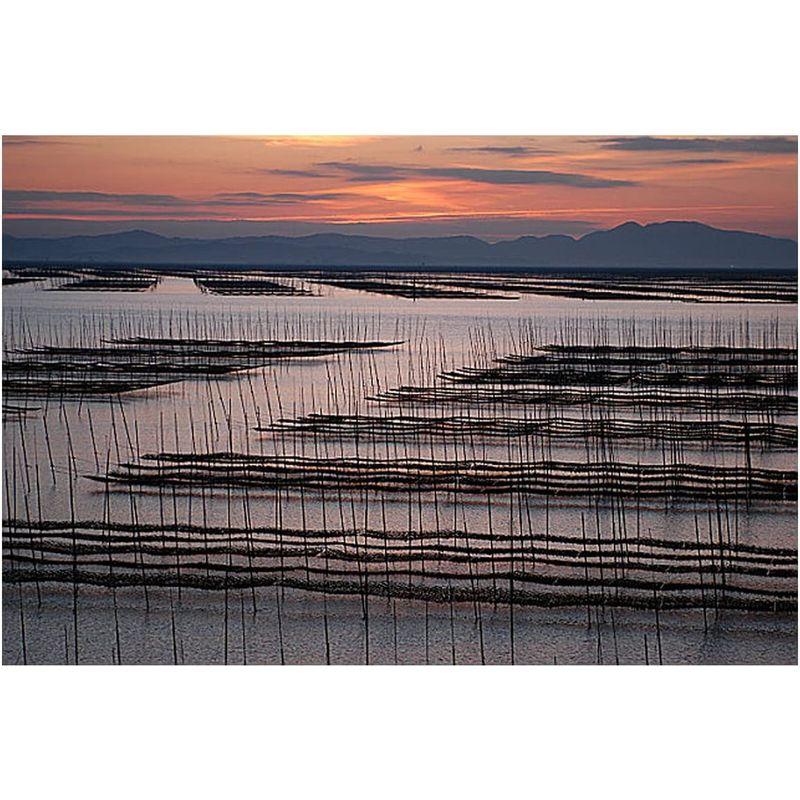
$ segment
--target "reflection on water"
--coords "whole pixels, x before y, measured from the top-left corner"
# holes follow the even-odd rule
[[[374,399],[397,387],[443,387],[441,373],[466,366],[491,367],[495,358],[545,344],[637,342],[794,348],[797,306],[616,301],[523,295],[517,300],[405,299],[322,285],[319,296],[220,296],[201,293],[191,279],[167,277],[149,292],[47,292],[27,283],[3,291],[5,359],[41,346],[97,349],[124,337],[403,342],[386,348],[282,359],[228,375],[199,375],[114,397],[4,396],[4,519],[101,521],[110,525],[193,526],[231,531],[261,528],[336,533],[337,539],[310,553],[306,545],[281,553],[281,567],[306,580],[324,563],[326,581],[338,565],[362,588],[391,563],[385,553],[371,562],[365,530],[397,533],[397,550],[428,535],[431,551],[391,562],[413,586],[437,586],[437,569],[451,585],[473,585],[499,568],[499,542],[510,539],[512,568],[567,579],[576,569],[545,550],[573,550],[582,531],[633,559],[637,540],[723,542],[723,556],[708,552],[702,591],[722,593],[722,583],[796,593],[796,572],[783,578],[730,569],[752,565],[746,547],[797,549],[794,497],[763,502],[742,493],[709,496],[710,503],[667,495],[608,497],[561,497],[515,489],[488,497],[455,483],[433,493],[428,487],[286,483],[231,485],[231,481],[146,486],[106,485],[93,479],[158,453],[237,453],[250,458],[406,464],[420,459],[435,465],[481,463],[603,462],[649,465],[688,463],[741,471],[797,469],[794,445],[771,442],[633,439],[461,434],[455,436],[304,432],[278,422],[322,414],[392,421],[448,415],[474,420],[572,419],[583,423],[632,421],[779,426],[790,434],[796,428],[795,389],[789,407],[712,408],[489,403],[379,403]],[[403,596],[399,589],[389,597],[264,587],[208,591],[134,587],[80,586],[75,598],[71,583],[4,583],[4,661],[22,661],[22,625],[28,662],[57,662],[84,662],[222,662],[279,663],[337,663],[503,663],[513,648],[515,663],[657,663],[659,642],[664,663],[782,663],[796,661],[796,614],[735,611],[668,610],[659,594],[660,613],[591,602],[591,608],[550,608],[497,602]],[[463,544],[453,532],[491,539],[492,557],[455,560],[442,549]],[[32,557],[27,568],[71,567],[69,539],[63,537]],[[578,569],[612,596],[611,568],[593,562]],[[122,539],[115,545],[114,558],[144,559],[141,541],[127,549]],[[4,541],[4,552],[23,560],[26,537]],[[229,567],[252,565],[244,552],[229,557]],[[86,378],[109,368],[101,361],[84,368]],[[186,552],[176,562],[188,575],[193,554]],[[94,559],[91,536],[85,533],[83,558]],[[146,554],[150,566],[169,560],[173,557]],[[738,388],[702,389],[715,397]],[[522,542],[545,536],[529,553]],[[526,587],[512,579],[510,588],[521,596]],[[777,389],[746,389],[775,398]],[[681,576],[657,572],[666,583]],[[550,584],[536,591],[562,592]]]

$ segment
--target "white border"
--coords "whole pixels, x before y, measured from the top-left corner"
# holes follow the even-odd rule
[[[653,6],[634,0],[522,3],[517,0],[407,0],[401,4],[354,0],[278,3],[231,0],[225,3],[143,0],[110,4],[96,0],[7,4],[3,12],[3,134],[207,133],[272,134],[372,133],[397,134],[788,134],[797,131],[797,6],[784,0],[762,0],[757,4],[735,0],[677,0]]]
[[[134,3],[40,1],[3,10],[1,132],[8,134],[151,133],[797,134],[797,6],[782,2],[577,3],[423,2],[186,3],[145,0]],[[797,668],[289,668],[3,668],[2,679],[2,785],[10,797],[235,797],[246,791],[290,797],[510,797],[518,794],[586,798],[776,797],[793,786],[798,717]]]

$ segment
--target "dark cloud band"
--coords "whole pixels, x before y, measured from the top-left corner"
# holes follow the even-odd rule
[[[4,205],[10,203],[46,202],[55,201],[105,203],[124,203],[136,205],[174,205],[185,204],[185,200],[174,195],[154,194],[123,194],[88,191],[25,190],[3,190],[3,197]]]
[[[363,164],[352,162],[323,162],[320,166],[348,174],[350,181],[363,182],[373,182],[396,181],[419,178],[466,181],[476,183],[503,185],[559,185],[586,189],[622,187],[636,185],[633,181],[607,179],[583,174],[557,172],[542,170],[495,169],[471,167],[417,167]]]
[[[601,140],[603,147],[614,150],[640,152],[676,151],[683,152],[714,153],[797,153],[797,140],[793,137],[730,137],[720,138],[702,137],[696,138],[643,136],[641,137],[615,137]]]

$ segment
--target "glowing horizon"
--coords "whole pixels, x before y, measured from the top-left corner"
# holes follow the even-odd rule
[[[3,138],[3,231],[34,235],[143,228],[152,231],[209,235],[225,230],[294,234],[339,229],[396,236],[470,234],[490,240],[545,232],[578,235],[633,220],[642,224],[678,219],[790,238],[797,237],[797,140],[793,137],[433,137],[317,136],[277,137],[52,137],[18,136]]]

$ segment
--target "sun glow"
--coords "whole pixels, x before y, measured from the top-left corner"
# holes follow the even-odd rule
[[[79,223],[134,221],[146,228],[149,220],[203,220],[302,221],[321,224],[394,220],[408,235],[424,230],[413,226],[423,220],[459,221],[458,233],[467,219],[495,220],[503,235],[528,233],[525,220],[548,218],[591,230],[631,219],[650,221],[686,219],[780,236],[796,237],[797,195],[797,158],[790,139],[732,141],[704,139],[695,145],[690,139],[631,141],[594,137],[385,137],[367,135],[301,136],[161,137],[4,137],[4,219],[8,227],[26,220],[69,220],[80,233]]]

